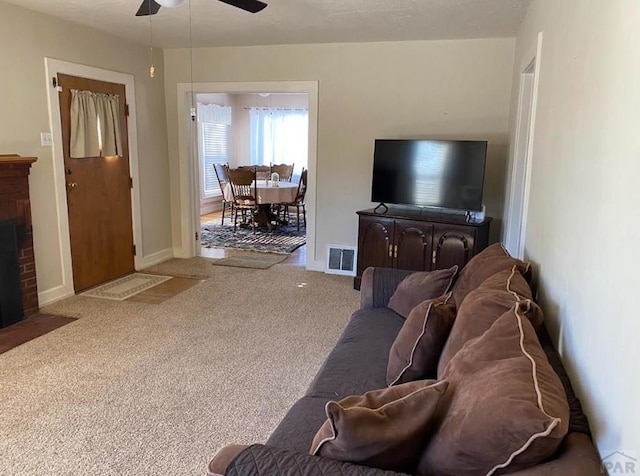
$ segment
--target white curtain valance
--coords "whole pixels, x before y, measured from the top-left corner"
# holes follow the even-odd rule
[[[119,116],[120,107],[118,95],[103,94],[86,91],[71,90],[71,116],[70,158],[79,158],[105,156],[122,156],[121,130]]]
[[[209,104],[197,103],[197,117],[199,122],[203,122],[217,124],[228,125],[232,125],[232,107],[228,106],[222,106],[214,104]]]

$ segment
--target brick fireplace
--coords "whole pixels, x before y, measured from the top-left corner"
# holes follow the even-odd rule
[[[32,226],[28,178],[31,164],[38,159],[31,157],[22,157],[15,155],[0,155],[0,221],[4,224],[13,224],[15,228],[15,241],[23,310],[25,318],[38,310],[38,302],[35,263],[33,248]]]

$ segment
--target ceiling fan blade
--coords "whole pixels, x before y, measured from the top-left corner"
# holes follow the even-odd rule
[[[153,0],[143,0],[141,5],[136,14],[136,16],[142,16],[153,15],[157,14],[161,6]]]
[[[265,8],[267,4],[261,1],[257,0],[219,0],[219,1],[236,7],[242,9],[251,13],[255,13],[259,12]]]

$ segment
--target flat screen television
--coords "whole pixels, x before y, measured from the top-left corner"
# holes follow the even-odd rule
[[[375,140],[372,189],[372,201],[388,204],[399,204],[470,211],[478,211],[482,209],[482,198],[487,146],[487,141],[419,140]]]

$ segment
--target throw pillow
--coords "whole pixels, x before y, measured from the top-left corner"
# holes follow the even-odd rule
[[[488,247],[471,259],[460,272],[455,284],[452,289],[454,300],[459,308],[466,295],[478,286],[489,277],[498,272],[505,270],[510,270],[515,265],[519,271],[526,277],[530,277],[530,263],[524,262],[516,258],[511,257],[501,243],[497,243]]]
[[[426,272],[417,272],[410,275],[403,279],[390,299],[387,307],[406,318],[414,307],[425,300],[435,298],[445,294],[448,292],[458,271],[457,265],[450,268]]]
[[[373,467],[397,471],[414,471],[429,431],[429,422],[448,386],[447,382],[441,381],[426,380],[413,382],[384,389],[368,392],[361,396],[350,396],[338,402],[331,401],[326,404],[327,419],[314,438],[310,454],[343,461],[357,463]]]
[[[451,292],[446,295],[438,298],[423,301],[412,309],[390,349],[387,373],[387,382],[389,386],[435,376],[439,358],[453,324],[456,314],[456,309],[451,298]]]
[[[499,272],[488,278],[474,290],[470,292],[462,302],[458,309],[455,321],[439,358],[437,375],[441,375],[448,363],[453,357],[470,339],[481,336],[499,317],[510,309],[519,301],[525,300],[529,303],[523,313],[533,324],[537,329],[542,323],[544,318],[542,310],[531,299],[531,289],[520,273],[517,265],[513,265],[511,269]]]
[[[423,454],[418,468],[421,475],[461,476],[491,475],[517,471],[543,462],[553,455],[567,433],[569,420],[569,408],[563,385],[551,366],[538,340],[535,330],[524,314],[530,303],[525,301],[517,304],[497,320],[486,333],[466,344],[451,361],[443,375],[450,384],[433,424],[436,428]]]

